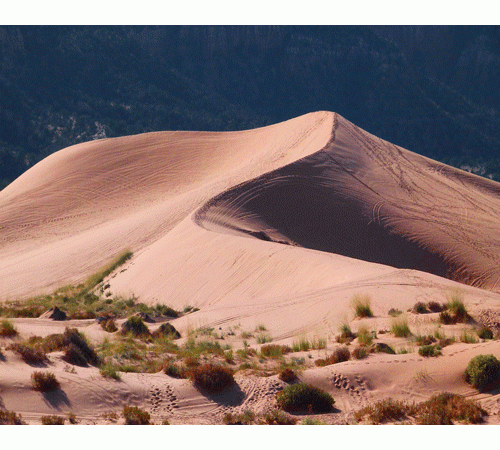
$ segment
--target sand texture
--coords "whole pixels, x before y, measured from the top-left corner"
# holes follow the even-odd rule
[[[348,423],[354,410],[383,397],[423,400],[436,392],[449,391],[479,399],[491,412],[490,423],[496,423],[500,394],[480,394],[463,380],[462,373],[470,357],[483,352],[500,356],[500,341],[481,341],[472,344],[458,343],[445,348],[439,358],[424,358],[416,354],[372,354],[366,359],[315,368],[313,360],[333,351],[340,324],[349,321],[354,331],[362,324],[377,332],[391,329],[390,308],[406,312],[417,302],[445,302],[452,292],[460,292],[473,319],[500,312],[500,194],[500,184],[431,160],[377,138],[332,112],[315,112],[269,127],[237,132],[161,132],[88,142],[64,149],[46,158],[0,192],[0,301],[10,301],[50,292],[64,285],[80,283],[124,249],[131,249],[135,256],[105,281],[107,296],[133,297],[148,305],[164,304],[181,311],[188,305],[200,310],[171,321],[183,336],[200,327],[210,327],[224,334],[231,330],[251,330],[263,323],[274,343],[289,344],[303,336],[327,338],[327,348],[295,355],[312,361],[299,377],[329,391],[336,400],[337,412],[322,418],[329,423]],[[172,378],[164,374],[123,373],[121,382],[102,378],[96,367],[70,369],[58,353],[50,354],[50,368],[61,381],[61,391],[49,396],[30,390],[30,373],[35,369],[5,348],[0,363],[0,407],[20,413],[34,424],[42,415],[72,411],[85,423],[107,423],[101,416],[130,402],[149,410],[157,423],[166,418],[172,423],[220,423],[224,414],[251,409],[259,413],[273,409],[275,393],[287,385],[274,374],[268,377],[236,374],[237,384],[226,392],[211,397],[197,391],[189,380]],[[75,326],[97,345],[107,334],[92,320],[64,321],[12,318],[22,338],[64,331],[65,326]],[[437,326],[437,314],[407,314],[413,332],[433,332]],[[370,295],[374,318],[354,319],[351,303],[355,295]],[[400,348],[406,343],[385,333],[377,336]],[[225,338],[236,348],[243,346],[240,335]],[[454,324],[448,331],[457,336],[464,327]],[[0,338],[4,347],[12,340]]]

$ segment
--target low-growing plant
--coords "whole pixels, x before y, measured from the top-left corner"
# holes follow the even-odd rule
[[[49,372],[36,371],[31,374],[32,385],[32,389],[41,392],[48,392],[53,391],[59,389],[60,384],[53,373]]]
[[[421,302],[417,302],[414,306],[413,308],[413,312],[417,314],[424,314],[428,313],[428,311],[425,303]]]
[[[301,425],[326,425],[326,423],[320,420],[315,418],[307,417],[301,423]]]
[[[150,332],[148,326],[144,323],[143,319],[137,316],[131,316],[127,321],[122,324],[121,333],[124,334],[130,333],[134,336],[139,337],[150,336]]]
[[[123,416],[127,425],[150,425],[150,415],[147,411],[142,410],[136,406],[126,405],[123,410]]]
[[[291,351],[290,347],[285,345],[271,344],[266,344],[268,345],[263,345],[260,350],[262,356],[268,358],[280,358]]]
[[[223,423],[226,425],[251,425],[255,420],[255,415],[251,410],[246,410],[243,414],[239,414],[227,413],[223,418]]]
[[[153,338],[166,337],[173,339],[177,339],[181,338],[181,336],[174,326],[169,323],[162,323],[159,328],[152,333]]]
[[[435,357],[441,355],[441,349],[439,346],[435,345],[425,345],[421,347],[420,347],[418,351],[419,355],[420,355],[424,357]]]
[[[297,423],[297,419],[284,413],[284,412],[278,409],[273,409],[265,414],[263,418],[264,423],[270,425],[293,425]]]
[[[99,370],[101,376],[105,378],[110,378],[119,381],[121,378],[119,373],[117,369],[113,365],[108,363],[103,363],[105,364],[102,364]]]
[[[441,323],[448,324],[465,323],[469,321],[470,317],[465,306],[463,302],[460,294],[454,293],[446,305],[448,310],[440,313],[439,319]]]
[[[363,359],[369,356],[367,355],[369,354],[366,348],[360,347],[355,347],[351,353],[351,356],[355,359],[360,360],[358,359]]]
[[[465,374],[466,381],[479,390],[486,390],[495,387],[500,384],[500,362],[493,354],[489,354],[485,355],[478,355],[470,360],[467,366]]]
[[[311,349],[311,344],[307,338],[303,337],[297,341],[293,341],[292,346],[292,352],[307,351]]]
[[[113,318],[107,318],[109,319],[102,320],[100,323],[101,328],[105,331],[111,333],[113,333],[117,331],[118,329],[115,322]]]
[[[445,307],[439,303],[435,301],[429,301],[427,304],[427,306],[428,310],[434,313],[441,312],[445,309]]]
[[[355,317],[363,318],[368,317],[373,317],[373,313],[371,309],[371,301],[370,297],[366,295],[362,296],[356,295],[352,301],[352,305],[355,313]]]
[[[183,379],[188,377],[188,373],[187,369],[185,365],[178,365],[174,363],[170,362],[165,366],[164,371],[165,374],[170,376],[174,378],[179,378]]]
[[[427,346],[432,344],[436,342],[438,340],[432,335],[421,335],[419,334],[414,336],[415,343],[420,346],[427,345]]]
[[[355,412],[354,415],[355,420],[359,422],[363,420],[366,416],[370,423],[375,424],[383,423],[407,418],[411,412],[408,406],[405,402],[391,399],[393,398],[389,398],[377,402],[373,405],[369,405]]]
[[[394,319],[391,326],[391,331],[394,335],[396,337],[407,337],[411,335],[411,333],[410,328],[409,328],[407,319],[403,317],[403,318],[399,317],[399,318]]]
[[[272,338],[269,334],[263,333],[259,333],[261,334],[257,335],[257,343],[259,344],[263,344],[268,342],[272,342]]]
[[[6,350],[11,350],[18,354],[25,362],[31,365],[39,365],[47,363],[47,358],[45,352],[35,348],[32,348],[23,344],[15,343],[8,346]]]
[[[361,346],[368,346],[372,344],[373,340],[373,336],[365,325],[361,325],[358,329],[357,336],[358,344]]]
[[[11,411],[7,411],[0,410],[0,425],[26,425],[26,422],[23,421],[21,415]]]
[[[0,322],[0,337],[13,337],[19,334],[18,333],[18,332],[14,325],[9,321],[5,319]]]
[[[392,317],[396,317],[402,314],[402,311],[398,309],[391,308],[390,310],[389,308],[388,315],[390,315]]]
[[[339,347],[334,350],[333,354],[326,358],[316,360],[315,363],[318,366],[322,367],[328,365],[334,364],[347,361],[350,359],[350,352],[347,347],[343,346],[344,347]]]
[[[279,393],[277,395],[276,399],[279,407],[284,410],[290,412],[326,413],[331,411],[335,402],[329,393],[321,389],[306,383],[298,383],[287,386]]]
[[[437,394],[433,396],[428,400],[416,406],[416,410],[415,414],[418,424],[425,425],[450,425],[457,421],[472,424],[482,423],[484,421],[483,417],[488,413],[480,407],[475,401],[468,400],[458,395],[444,392],[446,393]]]
[[[283,381],[287,383],[291,383],[297,379],[297,375],[295,371],[290,368],[287,367],[280,371],[278,377]]]
[[[203,364],[194,368],[190,371],[189,376],[197,388],[211,392],[219,392],[230,386],[234,383],[234,379],[233,372],[229,368],[219,365],[211,363]]]
[[[482,327],[477,330],[477,334],[479,338],[486,340],[493,339],[493,334],[492,330],[488,327]]]
[[[459,338],[461,342],[469,344],[478,342],[478,338],[472,333],[465,329],[460,333],[460,334]]]
[[[41,417],[41,421],[42,425],[64,425],[65,420],[63,417],[55,415],[49,415],[47,416],[43,416]]]

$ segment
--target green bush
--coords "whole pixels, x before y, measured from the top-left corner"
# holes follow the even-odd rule
[[[485,340],[492,339],[493,339],[493,333],[491,329],[487,327],[481,327],[477,332],[478,337]]]
[[[189,374],[195,386],[201,389],[211,392],[218,392],[230,386],[234,383],[234,379],[232,371],[228,368],[210,363],[208,364],[203,364],[192,369]]]
[[[50,372],[34,371],[31,376],[32,384],[32,389],[37,391],[44,392],[48,392],[56,390],[60,387],[60,385],[54,374]]]
[[[0,337],[11,337],[15,336],[19,333],[18,332],[14,326],[10,321],[6,320],[2,320],[0,323]]]
[[[420,355],[424,357],[435,357],[441,355],[441,349],[439,346],[435,345],[425,345],[421,347],[420,347],[418,351],[419,355]]]
[[[181,336],[174,326],[169,323],[163,323],[157,330],[152,333],[153,338],[164,337],[169,337],[175,340],[175,339],[179,339]]]
[[[123,323],[121,330],[122,334],[130,333],[137,337],[144,336],[149,336],[150,332],[147,326],[144,322],[143,319],[137,316],[131,316],[127,321]]]
[[[354,359],[363,359],[367,357],[368,356],[368,352],[366,348],[360,347],[356,347],[352,352],[351,354]]]
[[[150,414],[147,412],[135,406],[125,406],[123,410],[123,415],[125,419],[125,423],[128,425],[150,425]]]
[[[290,412],[292,412],[326,413],[331,411],[335,402],[331,395],[321,389],[305,383],[299,383],[285,387],[276,397],[278,405],[281,409]]]
[[[496,357],[491,354],[486,355],[479,355],[471,359],[468,364],[466,370],[466,380],[473,386],[479,390],[485,390],[491,387],[494,387],[500,383],[500,362]]]
[[[412,334],[411,333],[410,329],[407,322],[406,318],[398,318],[393,321],[391,328],[391,331],[394,335],[396,337],[407,337]]]
[[[373,313],[371,309],[371,301],[369,296],[355,296],[352,302],[353,307],[355,312],[355,316],[360,318],[369,317],[373,317]]]

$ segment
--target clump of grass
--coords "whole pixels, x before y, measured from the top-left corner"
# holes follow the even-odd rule
[[[465,329],[460,333],[460,334],[459,338],[461,342],[469,344],[478,342],[478,338],[472,333]]]
[[[123,410],[123,416],[127,425],[150,425],[150,414],[147,412],[135,406],[126,405]]]
[[[487,412],[481,408],[477,402],[465,399],[457,394],[445,393],[441,393],[433,396],[427,401],[417,405],[415,414],[417,419],[417,423],[423,425],[452,425],[455,421],[472,424],[482,423]]]
[[[391,331],[394,335],[396,337],[407,337],[411,335],[411,333],[410,328],[409,328],[407,319],[403,317],[402,319],[401,317],[393,320],[391,327]]]
[[[436,342],[438,340],[432,335],[421,335],[419,334],[414,336],[415,343],[420,346],[426,345],[428,346]]]
[[[31,376],[32,384],[32,389],[41,392],[48,392],[53,391],[59,389],[60,385],[54,374],[50,372],[34,371]]]
[[[326,413],[331,411],[335,402],[331,395],[321,389],[306,383],[298,383],[287,386],[277,395],[276,399],[279,407],[284,410],[290,412]]]
[[[454,293],[446,305],[447,306],[447,310],[440,313],[439,321],[444,324],[448,324],[465,323],[469,321],[470,317],[459,293]]]
[[[287,367],[280,371],[280,372],[278,376],[281,380],[287,383],[291,383],[297,379],[297,375],[295,371],[290,368]]]
[[[256,326],[255,330],[256,332],[260,332],[267,331],[267,329],[264,324],[260,324]]]
[[[89,364],[94,365],[98,365],[99,359],[95,351],[88,343],[84,335],[75,328],[72,329],[66,328],[63,337],[63,343],[68,346],[63,359],[72,364],[72,354],[78,354],[78,360],[82,363],[78,365],[85,365]]]
[[[283,356],[291,351],[291,347],[284,345],[270,344],[266,344],[268,345],[263,345],[260,350],[262,356],[268,358],[274,358],[278,359],[283,357]]]
[[[102,364],[99,370],[102,377],[106,378],[110,378],[119,381],[121,378],[119,373],[116,368],[112,364],[106,363],[108,364]]]
[[[177,365],[174,363],[170,362],[165,366],[164,371],[164,373],[174,378],[179,378],[183,379],[188,377],[187,372],[186,366],[184,365]]]
[[[315,365],[321,367],[346,361],[350,360],[350,352],[347,347],[343,346],[335,349],[332,355],[324,359],[319,359],[315,361]]]
[[[424,357],[435,357],[441,355],[441,347],[437,345],[425,345],[420,347],[418,351],[419,355],[423,356]]]
[[[478,355],[470,360],[467,366],[465,373],[466,381],[479,390],[486,390],[497,386],[500,382],[500,362],[496,357],[491,354],[486,355]]]
[[[326,425],[326,423],[320,420],[315,418],[307,417],[301,423],[301,425]]]
[[[43,416],[41,417],[41,421],[42,425],[64,425],[65,420],[63,417],[55,415],[49,415],[47,416]]]
[[[22,419],[22,417],[19,413],[19,415],[14,412],[10,411],[6,411],[0,410],[0,425],[26,425],[26,424]]]
[[[413,307],[413,312],[417,314],[424,314],[428,313],[428,311],[425,303],[421,302],[417,302]]]
[[[227,413],[223,418],[223,423],[226,425],[249,425],[254,423],[256,417],[254,413],[250,410],[246,410],[243,414],[237,414]]]
[[[169,323],[162,323],[159,328],[152,333],[153,338],[163,337],[167,337],[175,340],[181,338],[181,336],[174,326]]]
[[[5,319],[0,322],[0,337],[13,337],[19,334],[18,333],[18,332],[14,325],[9,321]]]
[[[115,269],[122,265],[134,255],[130,250],[125,250],[118,255],[107,265],[102,269],[88,278],[84,286],[84,291],[89,292],[104,280],[104,278],[111,274]]]
[[[336,336],[336,341],[339,343],[350,343],[356,337],[354,333],[352,331],[348,323],[344,322],[345,323],[342,323],[339,329],[340,335]]]
[[[241,337],[244,339],[248,339],[254,336],[253,335],[253,334],[249,332],[245,331],[241,333]]]
[[[365,325],[361,325],[358,329],[357,336],[358,344],[361,346],[369,346],[372,344],[373,340],[373,336],[372,334]]]
[[[351,352],[351,356],[355,359],[360,360],[358,359],[363,359],[369,356],[367,355],[369,354],[366,348],[361,347],[357,347]]]
[[[494,338],[492,330],[488,327],[482,327],[477,330],[477,334],[480,339],[488,340]]]
[[[105,331],[111,333],[113,333],[117,331],[118,329],[115,322],[113,318],[107,318],[109,319],[102,320],[100,323],[101,328]]]
[[[435,301],[429,301],[427,304],[427,309],[433,313],[442,312],[446,307]]]
[[[367,406],[355,412],[354,415],[355,420],[359,422],[364,420],[366,417],[370,423],[375,424],[383,423],[397,420],[406,419],[410,413],[410,409],[406,403],[402,401],[393,400],[392,398],[377,401],[375,404]]]
[[[234,383],[234,379],[233,372],[228,368],[216,364],[208,363],[196,367],[190,371],[189,376],[197,388],[211,392],[219,392],[230,386]]]
[[[148,326],[144,323],[143,319],[137,316],[132,316],[125,322],[123,324],[121,328],[121,333],[126,334],[130,333],[134,336],[139,337],[150,336],[150,332]]]
[[[297,419],[284,413],[284,412],[278,409],[274,409],[271,411],[266,413],[263,418],[264,423],[270,425],[293,425],[297,423]]]
[[[259,344],[263,344],[268,342],[272,342],[272,338],[269,334],[265,333],[261,333],[256,337],[258,345]]]
[[[31,365],[41,365],[47,363],[47,358],[45,352],[36,348],[32,348],[23,344],[15,343],[8,346],[6,350],[11,350],[15,352],[27,363]]]
[[[352,301],[352,305],[355,313],[355,317],[363,318],[368,317],[373,317],[373,313],[371,309],[371,301],[370,297],[366,295],[362,296],[356,295]]]
[[[293,341],[292,346],[292,352],[307,351],[311,349],[311,344],[307,338],[303,337],[297,341]]]
[[[402,314],[402,311],[398,309],[390,308],[388,312],[388,316],[389,315],[392,317],[396,317]]]

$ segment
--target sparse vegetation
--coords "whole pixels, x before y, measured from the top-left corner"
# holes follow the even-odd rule
[[[47,416],[43,416],[41,417],[41,421],[42,425],[64,425],[65,420],[63,417],[55,415],[49,415]]]
[[[326,358],[316,360],[315,363],[316,365],[321,367],[342,362],[350,360],[350,352],[347,347],[343,346],[344,347],[339,347],[334,350],[333,354]]]
[[[157,330],[152,333],[153,338],[164,337],[170,338],[173,339],[179,339],[181,336],[174,326],[169,323],[164,323],[160,325],[160,326]]]
[[[361,346],[369,346],[372,344],[373,340],[373,336],[372,334],[365,325],[361,325],[358,329],[357,335],[358,344]]]
[[[250,410],[246,410],[243,414],[237,414],[227,413],[223,418],[223,423],[226,425],[250,425],[254,423],[256,417],[254,413]]]
[[[459,336],[460,342],[467,343],[467,344],[476,343],[478,342],[478,338],[473,333],[468,331],[467,329],[463,329]]]
[[[260,350],[262,356],[268,358],[274,358],[278,359],[283,357],[283,356],[291,351],[291,347],[284,345],[270,344],[266,344],[268,345],[263,345]]]
[[[256,339],[258,344],[263,344],[268,342],[272,342],[272,338],[269,334],[265,333],[262,333],[258,334]]]
[[[17,330],[11,322],[5,319],[0,322],[0,337],[13,337],[19,334]]]
[[[435,357],[441,355],[441,347],[437,345],[425,345],[420,347],[418,351],[419,355],[423,356],[424,357]]]
[[[31,376],[32,384],[32,389],[41,392],[48,392],[53,391],[59,389],[60,385],[54,374],[50,372],[34,371]]]
[[[23,344],[15,343],[7,346],[7,350],[11,350],[18,354],[25,362],[31,365],[38,365],[45,364],[47,361],[46,353],[41,350],[33,348]]]
[[[500,362],[492,353],[487,355],[478,355],[470,360],[467,366],[465,374],[466,381],[479,390],[486,390],[498,386],[500,383]]]
[[[446,305],[446,311],[442,311],[439,317],[439,321],[444,324],[448,324],[465,323],[469,321],[470,317],[464,304],[460,293],[454,292]]]
[[[410,328],[409,328],[407,319],[404,317],[400,317],[393,319],[393,321],[391,327],[391,331],[394,335],[396,337],[407,337],[411,335],[411,333]]]
[[[321,421],[321,420],[315,418],[307,417],[301,423],[301,425],[326,425],[326,423]]]
[[[26,422],[23,421],[21,415],[11,411],[6,411],[0,410],[0,425],[26,425]]]
[[[352,304],[355,313],[355,317],[363,318],[368,317],[373,317],[373,313],[371,309],[371,301],[370,297],[366,295],[362,296],[356,295],[353,299]]]
[[[270,425],[293,425],[297,423],[297,419],[293,417],[288,415],[282,411],[278,409],[274,409],[271,411],[266,413],[263,418],[264,423]]]
[[[376,424],[399,420],[408,418],[408,415],[414,411],[405,402],[391,399],[393,398],[389,398],[377,402],[373,405],[369,405],[355,412],[354,416],[355,420],[359,422],[364,420],[365,416],[371,424]]]
[[[365,349],[367,348],[359,347],[355,347],[353,351],[351,352],[351,356],[355,359],[363,359],[367,357],[368,357],[369,352]]]
[[[390,310],[389,308],[388,315],[390,315],[392,317],[396,317],[402,314],[402,311],[398,309],[392,308]]]
[[[446,306],[444,306],[435,301],[429,301],[427,304],[427,306],[428,310],[434,313],[441,312],[445,309],[446,309]]]
[[[287,383],[291,383],[297,379],[297,375],[295,371],[290,368],[287,367],[280,371],[279,375],[278,375],[281,380]]]
[[[335,402],[331,395],[321,389],[305,383],[298,383],[287,386],[277,395],[276,399],[279,407],[284,410],[290,412],[326,413],[331,411]]]
[[[342,323],[339,329],[340,333],[341,334],[336,337],[336,341],[339,343],[349,343],[353,340],[354,340],[356,336],[355,335],[352,331],[348,323],[344,322],[345,323]]]
[[[123,416],[127,425],[150,425],[150,415],[147,411],[142,410],[136,406],[131,406],[129,405],[124,407],[123,412]]]
[[[477,334],[480,339],[486,340],[493,339],[493,333],[491,329],[487,327],[482,327],[477,330]]]
[[[208,364],[204,364],[194,368],[190,371],[189,376],[192,380],[195,386],[203,390],[211,392],[219,392],[230,386],[234,383],[234,379],[232,371],[228,368],[220,365],[210,363]]]
[[[150,336],[151,334],[148,327],[144,322],[142,318],[137,316],[132,316],[125,322],[123,324],[121,328],[121,334],[125,334],[129,333],[136,337]]]
[[[428,311],[425,303],[421,302],[417,302],[414,306],[413,308],[413,312],[417,314],[424,314],[428,313]]]

